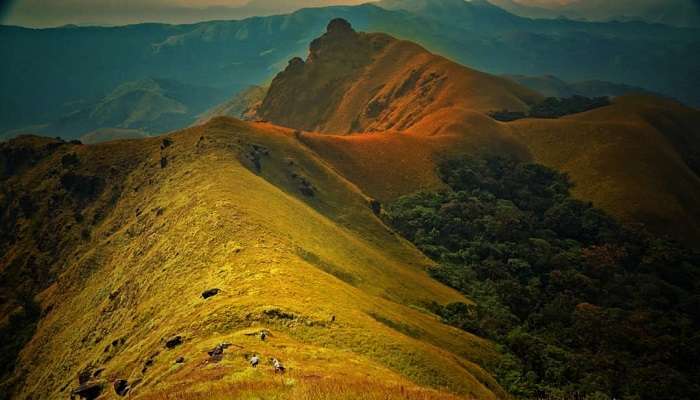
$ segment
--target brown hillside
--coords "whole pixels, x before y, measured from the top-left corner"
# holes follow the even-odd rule
[[[542,163],[569,173],[576,186],[575,195],[596,205],[627,221],[645,223],[658,232],[671,235],[695,246],[700,239],[700,215],[696,206],[700,201],[700,112],[654,96],[628,96],[617,99],[613,105],[588,112],[553,120],[527,119],[511,123],[497,122],[487,115],[494,110],[523,110],[541,97],[511,81],[472,70],[430,53],[413,43],[400,41],[383,34],[356,33],[345,21],[333,21],[323,36],[313,42],[307,60],[295,59],[275,78],[259,112],[264,119],[293,128],[321,132],[300,134],[304,142],[369,195],[386,202],[419,190],[440,187],[440,182],[435,173],[436,162],[447,157],[469,154],[508,154]]]
[[[539,95],[509,80],[482,73],[462,66],[431,53],[414,43],[398,40],[384,34],[355,32],[345,20],[334,20],[329,25],[326,33],[311,43],[309,55],[306,61],[296,58],[290,61],[289,66],[275,78],[258,112],[260,117],[276,124],[299,129],[338,134],[408,129],[415,126],[417,133],[428,135],[444,131],[445,125],[431,118],[439,113],[449,114],[455,122],[473,110],[484,112],[502,109],[524,110],[531,103],[540,99]]]

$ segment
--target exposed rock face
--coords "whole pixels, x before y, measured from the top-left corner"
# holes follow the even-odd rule
[[[329,23],[325,34],[311,42],[306,62],[299,57],[291,59],[286,69],[274,79],[269,91],[258,110],[258,117],[283,125],[308,130],[318,130],[320,122],[333,113],[345,90],[372,60],[373,54],[393,40],[389,36],[382,34],[368,34],[355,32],[348,21],[341,19],[334,19]]]

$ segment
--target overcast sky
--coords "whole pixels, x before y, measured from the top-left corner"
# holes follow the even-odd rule
[[[37,27],[61,26],[71,24],[121,25],[144,22],[158,22],[183,23],[217,19],[231,19],[257,15],[267,15],[285,13],[304,7],[314,7],[338,4],[361,4],[371,0],[0,0],[0,23],[4,24]]]

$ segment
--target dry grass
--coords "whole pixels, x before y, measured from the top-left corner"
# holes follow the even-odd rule
[[[269,378],[250,371],[243,356],[247,351],[282,359],[291,371],[289,377],[318,375],[328,382],[373,380],[420,395],[422,386],[491,400],[501,393],[494,380],[477,365],[497,357],[490,343],[440,323],[436,317],[419,310],[427,302],[467,301],[458,293],[430,279],[423,268],[431,262],[386,229],[373,214],[364,195],[295,139],[291,131],[258,125],[254,127],[229,119],[216,119],[206,125],[170,135],[173,144],[161,152],[159,138],[138,142],[146,155],[121,182],[124,189],[113,210],[94,228],[90,239],[74,248],[73,255],[55,284],[41,295],[42,307],[55,306],[40,323],[37,333],[20,356],[20,367],[28,370],[27,381],[19,398],[63,398],[77,383],[77,373],[90,364],[106,369],[101,375],[109,382],[117,379],[142,380],[134,391],[134,396],[169,395],[182,392],[209,393],[212,387],[255,387]],[[107,157],[115,163],[131,157],[132,141],[85,147],[83,157]],[[207,350],[224,340],[238,345],[220,365],[203,365]],[[246,159],[252,144],[266,148],[259,173]],[[303,196],[293,174],[307,176],[315,189],[314,197]],[[163,339],[176,333],[183,336],[184,344],[174,350],[164,350]],[[261,328],[271,329],[273,337],[265,343],[244,333]],[[284,393],[314,393],[314,381],[287,388]],[[392,321],[418,335],[408,335],[378,321],[376,317]],[[200,297],[202,290],[218,286],[222,293],[206,301]],[[173,363],[180,354],[187,360],[183,365]],[[165,169],[159,165],[163,155],[169,160]],[[111,342],[123,338],[125,344],[112,346]],[[147,359],[154,362],[144,370]]]

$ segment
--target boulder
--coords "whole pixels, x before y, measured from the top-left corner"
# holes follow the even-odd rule
[[[165,347],[169,349],[175,348],[183,343],[182,337],[179,335],[169,338],[165,343]]]
[[[120,396],[126,396],[130,389],[131,388],[127,380],[122,379],[118,379],[113,383],[113,387],[115,391],[116,394]]]
[[[218,288],[211,288],[202,292],[202,297],[205,299],[207,299],[216,295],[222,291]]]
[[[90,400],[98,398],[101,394],[104,388],[104,382],[100,381],[95,381],[82,384],[71,392],[72,395],[77,396],[83,399]]]

